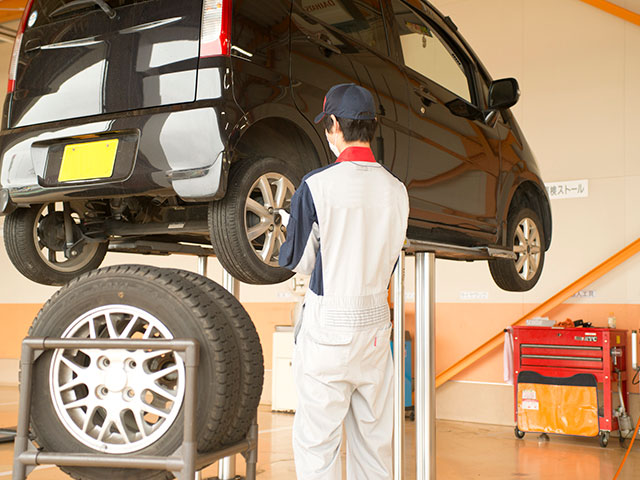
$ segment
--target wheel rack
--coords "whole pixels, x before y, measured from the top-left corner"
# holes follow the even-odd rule
[[[27,338],[22,342],[20,396],[18,412],[18,423],[14,454],[14,464],[12,480],[25,480],[28,474],[38,465],[53,464],[61,466],[100,467],[164,470],[172,472],[178,480],[193,480],[196,476],[196,472],[214,462],[236,454],[242,454],[246,460],[246,480],[256,480],[256,472],[258,437],[257,415],[246,438],[238,443],[213,452],[201,454],[197,452],[195,437],[195,417],[197,378],[197,370],[199,362],[199,345],[194,339],[153,340],[140,340],[136,339],[118,340]],[[186,368],[183,431],[183,445],[170,456],[130,455],[112,455],[95,453],[42,452],[37,450],[28,440],[31,406],[33,364],[46,349],[77,349],[170,349],[182,357]]]

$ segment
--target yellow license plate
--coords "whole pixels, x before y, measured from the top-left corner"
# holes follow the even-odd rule
[[[113,173],[118,144],[118,139],[107,140],[66,145],[64,151],[58,179],[59,182],[100,179],[111,177]]]

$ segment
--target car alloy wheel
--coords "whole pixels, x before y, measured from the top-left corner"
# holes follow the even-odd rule
[[[295,191],[295,187],[287,177],[277,172],[269,172],[259,177],[252,186],[246,199],[245,210],[245,227],[247,238],[252,246],[255,253],[265,264],[276,267],[278,266],[278,256],[280,248],[286,239],[286,228],[279,213],[280,209],[289,209],[291,199]]]
[[[56,350],[51,361],[49,384],[55,410],[66,429],[81,443],[102,452],[118,454],[131,453],[151,445],[164,435],[175,421],[182,405],[185,392],[185,365],[179,355],[166,350],[109,350],[83,349],[79,350]],[[135,338],[173,338],[167,327],[151,314],[135,307],[124,305],[107,305],[85,313],[70,324],[61,338],[93,338],[112,339]]]
[[[523,280],[528,281],[532,279],[537,273],[539,268],[542,249],[540,238],[540,233],[535,222],[531,218],[525,217],[520,221],[515,230],[513,242],[513,250],[517,257],[515,263],[515,267],[519,275]]]

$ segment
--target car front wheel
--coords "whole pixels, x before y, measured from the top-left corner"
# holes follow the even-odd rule
[[[492,276],[497,285],[501,288],[508,291],[527,291],[534,287],[540,277],[544,264],[545,254],[544,233],[541,219],[536,212],[528,208],[524,208],[509,216],[508,224],[508,246],[513,250],[516,259],[494,259],[489,261],[489,265]]]

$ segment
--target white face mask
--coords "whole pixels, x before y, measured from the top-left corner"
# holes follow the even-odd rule
[[[328,134],[326,134],[327,141],[329,145],[330,149],[335,156],[338,157],[340,156],[340,152],[338,148],[329,138]],[[334,135],[334,140],[337,133],[337,131]]]

